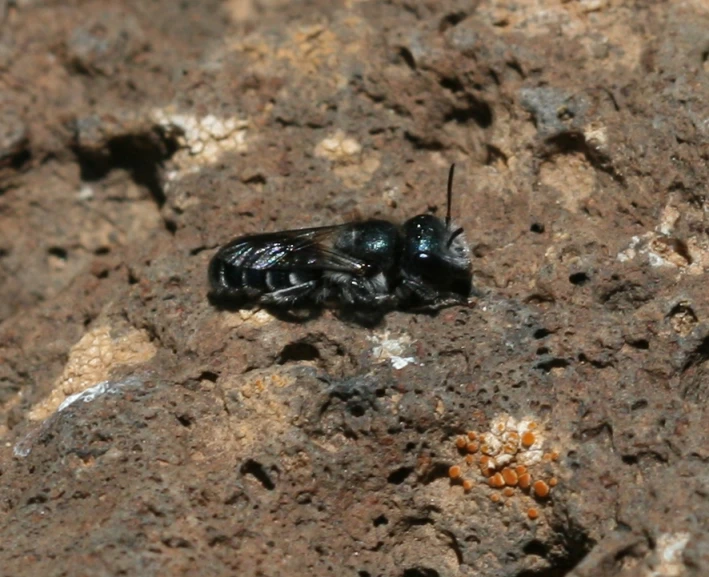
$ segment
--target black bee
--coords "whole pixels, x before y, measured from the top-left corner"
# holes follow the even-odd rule
[[[472,290],[471,256],[461,228],[452,229],[451,220],[452,183],[455,168],[451,164],[448,181],[446,221],[429,214],[417,215],[399,226],[388,221],[373,219],[339,225],[242,236],[221,247],[210,262],[208,275],[214,302],[243,304],[258,303],[267,307],[289,310],[313,305],[334,304],[346,309],[382,313],[394,309],[436,309],[453,304],[467,303]]]

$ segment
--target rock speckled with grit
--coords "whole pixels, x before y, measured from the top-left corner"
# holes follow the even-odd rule
[[[11,575],[111,575],[473,577],[644,577],[709,574],[709,362],[707,191],[709,147],[709,12],[704,2],[508,0],[418,2],[238,0],[90,2],[0,2],[0,541],[0,573]],[[435,316],[392,313],[377,327],[361,327],[327,310],[303,322],[288,322],[261,311],[218,311],[207,299],[206,266],[218,245],[243,234],[340,223],[357,215],[401,221],[429,210],[444,213],[446,169],[457,166],[453,216],[470,241],[478,297],[471,308],[452,307]]]

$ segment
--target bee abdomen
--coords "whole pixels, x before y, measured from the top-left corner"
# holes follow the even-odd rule
[[[235,265],[217,258],[210,263],[209,278],[211,288],[217,293],[241,294],[254,296],[273,293],[322,279],[322,273],[318,271],[303,270],[295,271],[276,269],[257,269]]]

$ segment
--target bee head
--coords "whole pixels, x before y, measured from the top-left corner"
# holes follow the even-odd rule
[[[405,272],[421,278],[433,287],[442,290],[448,290],[468,295],[471,287],[471,262],[470,251],[461,228],[453,228],[451,221],[452,182],[454,170],[453,164],[449,172],[447,213],[444,221],[432,215],[425,214],[414,217],[404,223],[403,230],[404,235],[403,268]]]

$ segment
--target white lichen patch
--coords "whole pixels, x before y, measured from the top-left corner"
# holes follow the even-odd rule
[[[181,113],[168,109],[154,109],[151,114],[153,121],[163,128],[166,132],[175,136],[181,148],[173,157],[173,162],[178,166],[180,170],[168,172],[168,179],[174,180],[186,172],[190,172],[201,166],[216,163],[225,152],[244,152],[248,149],[247,142],[247,130],[249,126],[249,120],[242,118],[220,118],[212,114],[199,117],[193,114]]]
[[[101,326],[85,334],[80,341],[73,346],[69,353],[69,358],[62,374],[57,380],[49,396],[35,405],[28,413],[29,420],[42,420],[55,412],[69,398],[109,380],[110,371],[115,367],[121,365],[134,365],[144,363],[151,359],[156,353],[156,348],[150,341],[145,331],[132,330],[117,338],[112,338],[109,326]]]
[[[670,261],[664,258],[652,249],[653,246],[657,246],[657,235],[651,231],[642,235],[636,235],[632,237],[627,248],[617,254],[617,260],[621,262],[627,262],[633,260],[639,256],[645,256],[652,267],[671,266],[676,266]]]
[[[361,145],[353,138],[348,136],[341,130],[337,130],[334,134],[324,139],[316,145],[314,152],[317,157],[325,158],[333,162],[342,162],[348,160],[361,153],[362,149]]]
[[[543,456],[542,448],[545,441],[545,437],[534,417],[528,416],[518,420],[507,414],[500,414],[490,423],[490,430],[480,434],[480,451],[491,458],[491,464],[496,470],[508,465],[513,462],[529,467],[541,463]],[[525,443],[526,439],[533,442]]]
[[[655,232],[648,232],[642,235],[632,237],[627,248],[617,254],[618,262],[628,262],[638,258],[645,258],[651,267],[664,267],[676,269],[678,273],[694,275],[703,274],[709,267],[709,247],[695,238],[691,238],[684,242],[671,235]]]
[[[402,335],[396,338],[391,338],[389,331],[383,333],[373,335],[367,338],[374,344],[372,351],[372,356],[376,361],[381,362],[389,361],[394,369],[398,370],[402,369],[408,365],[416,362],[416,358],[408,354],[410,350],[411,340],[408,335]]]
[[[369,181],[380,165],[378,153],[371,151],[364,151],[360,143],[352,137],[346,135],[343,131],[338,129],[335,133],[325,138],[315,146],[314,152],[315,156],[326,159],[333,163],[333,171],[347,188],[357,188]]]
[[[625,249],[618,253],[617,258],[620,262],[627,262],[637,258],[645,258],[650,266],[675,269],[677,276],[685,275],[702,275],[709,269],[709,242],[704,235],[687,234],[690,222],[703,221],[704,217],[702,211],[683,205],[683,200],[671,194],[659,216],[659,220],[653,231],[649,231],[641,235],[633,236]],[[681,226],[684,220],[685,226]]]
[[[78,393],[69,396],[61,403],[57,409],[57,412],[61,412],[77,401],[82,401],[86,403],[90,402],[110,391],[112,384],[108,381],[103,381]]]
[[[585,125],[583,132],[585,141],[596,150],[606,151],[608,144],[608,139],[607,128],[603,125],[592,123],[586,126]]]
[[[672,204],[667,204],[663,209],[660,217],[660,221],[657,227],[658,232],[663,235],[671,235],[679,222],[681,214],[678,208]]]
[[[268,324],[274,321],[275,317],[270,314],[266,309],[254,308],[252,309],[240,309],[237,311],[224,314],[221,319],[222,326],[226,329],[230,329],[242,326],[242,325],[261,326]]]
[[[102,396],[108,394],[116,394],[127,387],[140,387],[143,383],[143,378],[136,376],[130,376],[121,380],[115,381],[104,381],[97,384],[82,391],[69,396],[57,407],[56,411],[52,413],[38,426],[34,429],[30,430],[21,440],[17,442],[13,448],[14,456],[23,458],[29,455],[33,447],[35,442],[40,436],[44,432],[51,428],[56,421],[58,414],[77,402],[89,403]]]
[[[662,534],[657,538],[656,549],[656,553],[658,560],[658,564],[649,573],[649,577],[677,577],[684,574],[684,564],[682,560],[682,554],[690,538],[690,534],[686,532],[679,532],[675,533],[666,533]]]
[[[76,195],[76,198],[81,201],[89,201],[95,199],[95,192],[94,188],[84,183],[79,189]]]

